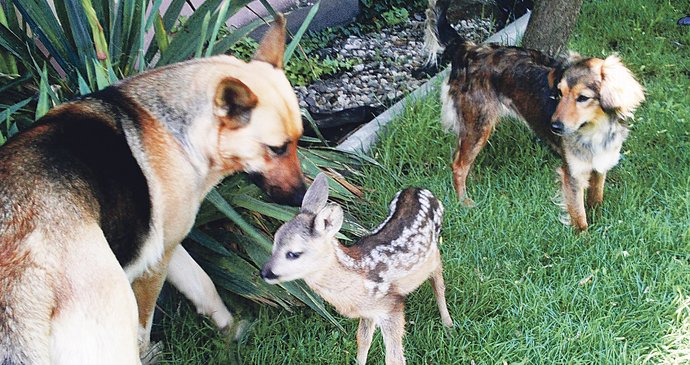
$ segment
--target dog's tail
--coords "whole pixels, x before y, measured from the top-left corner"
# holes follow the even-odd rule
[[[459,34],[450,24],[446,16],[447,10],[452,0],[429,0],[426,14],[424,44],[423,48],[427,55],[426,66],[435,66],[438,61],[438,54],[442,52],[453,43],[465,43],[466,39]]]

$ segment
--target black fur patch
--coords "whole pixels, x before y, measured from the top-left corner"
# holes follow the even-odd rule
[[[116,125],[109,121],[109,117],[80,113],[80,103],[101,103],[95,100],[84,100],[41,119],[37,124],[48,126],[47,131],[34,140],[34,147],[39,157],[37,161],[44,172],[47,182],[54,185],[55,193],[82,197],[92,210],[91,212],[99,223],[110,246],[120,264],[125,267],[136,258],[149,233],[151,217],[151,200],[146,178],[130,150],[122,130],[121,123],[123,119],[136,120],[136,115],[132,114],[133,108],[126,109],[105,104],[112,112]],[[127,99],[114,88],[109,88],[103,93],[94,95],[94,97],[113,100],[118,104],[126,103]],[[64,209],[80,209],[65,206]]]

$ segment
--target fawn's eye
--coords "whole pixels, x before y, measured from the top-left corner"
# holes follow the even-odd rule
[[[285,154],[287,152],[288,146],[288,142],[287,142],[280,146],[268,146],[269,150],[274,154],[277,156],[281,156]]]
[[[300,257],[302,253],[300,252],[296,252],[288,251],[285,256],[287,260],[294,260]]]
[[[578,102],[585,102],[589,100],[590,99],[592,99],[588,96],[582,95],[579,95],[576,100]]]

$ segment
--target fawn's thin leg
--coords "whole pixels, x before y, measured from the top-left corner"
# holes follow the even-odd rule
[[[386,350],[385,361],[385,365],[405,365],[405,360],[403,347],[404,325],[404,303],[402,299],[391,311],[388,316],[378,320],[377,323],[381,329]]]
[[[600,173],[592,170],[589,181],[589,185],[587,203],[588,207],[595,207],[601,205],[603,201],[604,186],[606,177],[606,173]]]
[[[365,365],[373,337],[376,327],[375,323],[372,319],[361,318],[359,324],[357,335],[357,361],[358,365]]]
[[[448,311],[446,302],[445,293],[445,286],[443,277],[442,273],[443,269],[439,259],[439,264],[436,270],[431,274],[430,280],[437,302],[442,321],[446,327],[453,327],[453,322]]]

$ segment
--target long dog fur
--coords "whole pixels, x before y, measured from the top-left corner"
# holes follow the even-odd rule
[[[448,4],[430,0],[433,9],[427,9],[427,38],[436,40],[428,48],[433,51],[444,48],[443,59],[451,59],[451,72],[442,87],[442,124],[458,135],[457,148],[453,160],[453,179],[457,194],[468,206],[474,203],[466,196],[466,178],[476,157],[486,143],[494,127],[503,116],[514,116],[525,121],[538,136],[563,158],[563,166],[557,170],[561,178],[563,200],[570,221],[579,231],[587,228],[583,193],[588,189],[588,205],[595,206],[603,202],[603,189],[606,173],[618,163],[622,145],[628,134],[627,121],[644,99],[644,89],[615,55],[605,59],[583,58],[578,55],[555,59],[534,50],[496,45],[477,45],[464,39],[448,23],[445,14]]]

